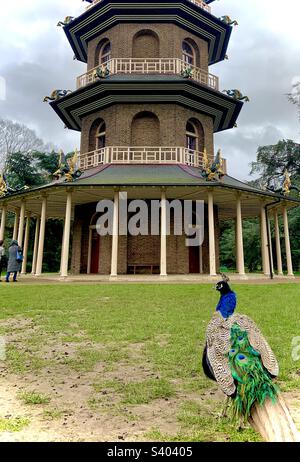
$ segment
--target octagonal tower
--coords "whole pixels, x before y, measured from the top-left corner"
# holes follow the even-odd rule
[[[82,15],[69,21],[64,30],[77,59],[87,64],[87,71],[77,78],[76,90],[50,104],[68,128],[81,131],[80,168],[92,175],[100,168],[114,167],[114,173],[131,183],[143,183],[147,176],[177,177],[173,167],[202,169],[205,150],[210,161],[214,159],[214,145],[213,136],[215,132],[232,128],[236,122],[242,103],[222,93],[219,86],[219,78],[210,72],[209,67],[225,58],[232,27],[213,15],[209,4],[214,0],[187,0],[163,2],[156,0],[149,2],[142,1],[93,0]],[[101,238],[88,226],[95,226],[92,217],[96,203],[76,208],[72,266],[74,272],[110,273],[111,260],[111,238]],[[136,272],[140,269],[161,272],[161,248],[159,236],[123,236],[119,238],[118,273]],[[167,273],[209,272],[209,244],[207,230],[205,242],[200,250],[187,249],[184,245],[184,237],[168,236],[169,255]],[[215,229],[218,230],[218,210],[215,206]],[[216,236],[216,251],[218,267],[218,232]],[[107,169],[102,175],[100,182],[110,173]]]

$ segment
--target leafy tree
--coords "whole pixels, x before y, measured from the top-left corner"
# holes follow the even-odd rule
[[[6,169],[6,164],[9,158],[15,153],[28,153],[37,150],[39,151],[48,150],[42,140],[38,138],[35,132],[24,125],[9,120],[1,119],[0,117],[0,169]]]
[[[261,269],[262,265],[261,259],[260,236],[260,225],[258,219],[247,219],[243,221],[244,250],[245,266],[251,272],[253,272]],[[222,223],[221,226],[220,251],[221,264],[230,269],[236,269],[236,255],[235,232],[235,224],[233,220],[229,220]]]
[[[37,186],[43,184],[43,179],[41,174],[38,170],[38,166],[34,164],[34,160],[33,156],[31,152],[17,152],[9,155],[6,161],[5,173],[10,187],[15,188],[27,186]]]
[[[286,169],[287,169],[292,178],[295,177],[300,176],[300,144],[296,143],[291,140],[281,140],[275,145],[271,145],[259,147],[257,153],[257,160],[251,164],[252,168],[250,174],[260,174],[260,177],[258,181],[262,184],[264,181],[266,184],[272,179],[281,177]]]
[[[33,158],[37,168],[39,172],[43,179],[43,183],[47,183],[52,180],[52,175],[59,167],[59,154],[53,150],[50,153],[46,152],[39,152],[37,151],[33,153]]]
[[[291,103],[298,106],[299,110],[299,120],[300,118],[300,82],[296,82],[298,83],[294,84],[292,89],[291,93],[288,94],[288,98]]]

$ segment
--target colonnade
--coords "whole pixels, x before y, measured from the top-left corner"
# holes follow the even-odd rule
[[[293,276],[293,271],[287,209],[286,204],[273,208],[276,254],[276,265],[278,275],[283,275],[279,225],[279,211],[281,208],[283,219],[287,270],[288,276]],[[17,240],[23,251],[22,275],[26,273],[27,269],[30,228],[30,224],[33,217],[30,211],[26,210],[26,201],[22,200],[21,207],[15,210],[15,218],[12,238]],[[32,274],[40,276],[42,272],[46,224],[47,218],[47,195],[42,198],[40,215],[35,217],[36,221],[32,265]],[[70,240],[72,209],[72,191],[67,191],[61,258],[60,275],[65,278],[68,274],[68,265],[70,249]],[[209,190],[207,196],[208,210],[209,266],[210,276],[216,276],[216,241],[215,230],[214,199],[213,190]],[[242,277],[245,273],[242,215],[243,200],[240,192],[236,197],[236,265],[238,274]],[[261,229],[261,245],[263,273],[269,275],[274,266],[272,249],[270,249],[272,257],[270,261],[268,248],[269,244],[268,233],[270,234],[270,223],[265,210],[265,204],[262,200],[260,213]],[[161,276],[167,276],[167,204],[166,191],[162,188],[161,195],[161,223],[160,272]],[[118,270],[119,220],[119,191],[114,192],[114,205],[111,262],[111,276],[117,276]],[[5,203],[2,207],[0,230],[0,240],[4,240],[4,237],[8,207]]]

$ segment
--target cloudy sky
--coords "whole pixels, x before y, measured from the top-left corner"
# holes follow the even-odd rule
[[[238,128],[216,135],[216,148],[222,147],[224,157],[228,159],[229,173],[242,179],[247,179],[249,171],[249,163],[255,159],[257,146],[276,143],[279,139],[288,138],[300,141],[300,127],[296,108],[287,101],[286,95],[291,89],[293,83],[300,79],[300,41],[299,28],[300,6],[299,0],[219,0],[212,4],[213,13],[219,16],[226,14],[239,21],[239,26],[234,28],[228,52],[229,60],[211,67],[210,71],[220,77],[221,89],[237,88],[250,97],[251,102],[246,104],[238,122]],[[76,16],[83,12],[86,5],[82,0],[15,0],[1,2],[0,17],[0,117],[20,122],[34,129],[45,142],[51,142],[67,151],[79,146],[79,133],[65,130],[61,121],[42,99],[56,88],[74,89],[76,76],[85,72],[85,65],[73,60],[73,53],[63,32],[56,24],[67,15]],[[6,84],[6,97],[3,101],[3,84],[4,80]]]

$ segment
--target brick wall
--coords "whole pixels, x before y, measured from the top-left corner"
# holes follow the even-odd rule
[[[196,58],[196,65],[207,71],[208,69],[208,46],[207,42],[188,32],[175,25],[169,24],[119,24],[90,41],[88,45],[88,70],[98,65],[98,44],[105,39],[111,40],[111,54],[112,58],[129,58],[137,54],[137,40],[146,56],[140,57],[153,57],[158,52],[153,49],[154,44],[153,40],[140,39],[138,34],[145,29],[152,31],[158,38],[158,46],[154,48],[159,50],[159,58],[182,58],[182,44],[183,40],[189,39],[198,51],[198,58]]]
[[[213,158],[214,154],[213,135],[213,119],[203,114],[199,114],[194,111],[175,104],[118,104],[83,118],[82,125],[81,153],[89,152],[89,143],[90,131],[93,123],[96,119],[100,118],[104,120],[106,124],[106,146],[130,146],[132,142],[132,124],[136,115],[142,112],[151,112],[159,119],[159,136],[156,137],[156,141],[160,140],[159,146],[185,146],[186,123],[191,118],[198,120],[203,126],[205,140],[205,144],[209,158]],[[145,138],[151,137],[147,135],[147,126],[144,124]],[[150,124],[149,131],[153,132],[153,124]]]
[[[118,263],[118,274],[127,274],[128,265],[160,265],[160,236],[119,236]],[[87,272],[88,249],[89,237],[89,226],[91,218],[95,211],[96,203],[75,207],[74,234],[72,252],[72,272],[76,274],[80,272],[84,274]],[[185,244],[186,235],[173,236],[173,223],[171,218],[171,235],[167,237],[167,270],[168,274],[189,274],[189,249]],[[99,274],[110,274],[111,264],[111,252],[112,240],[111,236],[100,236],[100,245]],[[209,253],[208,224],[207,205],[205,205],[205,231],[204,240],[202,248],[203,268],[203,273],[209,273]],[[219,271],[219,231],[218,208],[215,207],[216,254],[217,266],[217,271]]]
[[[71,262],[71,273],[75,274],[79,274],[80,273],[81,263],[81,253],[82,231],[82,220],[77,220],[79,221],[74,222],[73,229],[72,251]]]

